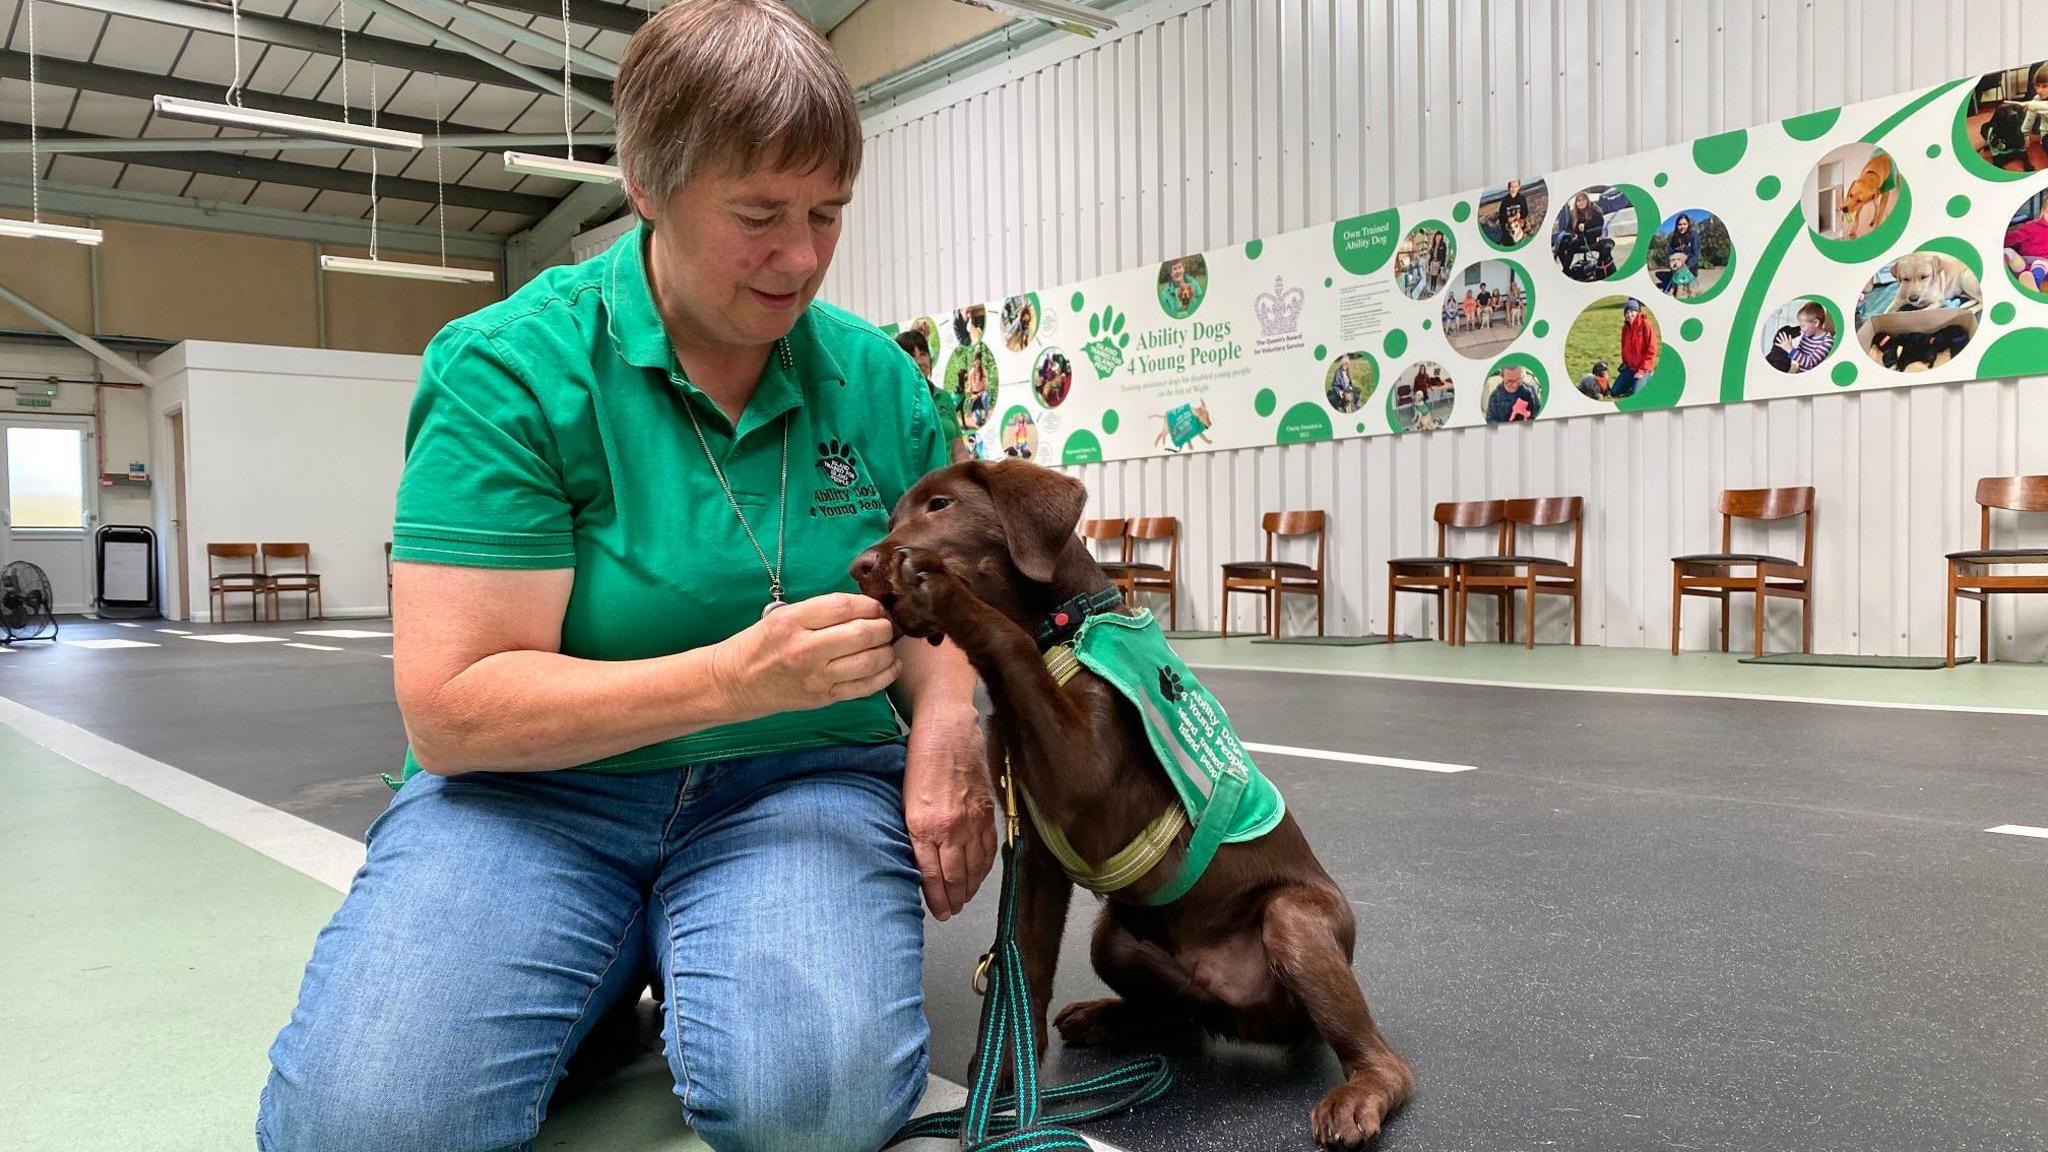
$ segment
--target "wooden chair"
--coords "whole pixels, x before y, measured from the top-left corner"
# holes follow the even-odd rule
[[[1720,600],[1721,651],[1729,651],[1730,598],[1747,592],[1756,598],[1754,640],[1756,657],[1763,656],[1766,604],[1772,596],[1801,602],[1802,652],[1812,651],[1812,623],[1810,605],[1811,568],[1814,533],[1814,490],[1811,486],[1723,491],[1719,506],[1722,528],[1722,552],[1682,556],[1673,558],[1671,649],[1678,655],[1683,597],[1689,595]],[[1733,520],[1775,521],[1802,515],[1806,517],[1802,554],[1798,561],[1767,554],[1731,552]],[[1752,569],[1748,574],[1735,574],[1741,568]]]
[[[226,600],[229,595],[247,592],[251,597],[251,621],[264,619],[262,601],[268,589],[268,579],[263,570],[257,545],[250,543],[208,543],[207,548],[208,579],[213,621],[220,622],[226,617]],[[239,561],[248,563],[245,571],[216,571],[216,561]]]
[[[1083,520],[1076,532],[1090,547],[1091,553],[1096,555],[1098,564],[1114,576],[1113,571],[1130,560],[1130,545],[1128,537],[1129,520],[1120,518]],[[1114,547],[1098,551],[1096,545],[1113,543]]]
[[[1260,528],[1265,537],[1265,559],[1256,561],[1229,562],[1222,565],[1222,590],[1221,634],[1229,636],[1229,597],[1233,592],[1261,595],[1266,603],[1267,633],[1278,638],[1280,612],[1287,594],[1314,596],[1317,602],[1318,636],[1324,635],[1324,572],[1326,556],[1325,511],[1300,511],[1270,512],[1263,515]],[[1277,540],[1312,535],[1316,540],[1316,560],[1313,565],[1274,559]]]
[[[272,619],[282,619],[277,597],[282,593],[302,593],[305,597],[305,620],[324,616],[324,602],[321,598],[321,579],[319,574],[311,570],[309,545],[302,542],[262,544],[263,569],[268,577],[266,591]],[[297,561],[297,570],[279,572],[274,568],[274,560]]]
[[[1947,666],[1955,667],[1957,598],[1977,600],[1980,608],[1980,662],[1989,663],[1990,640],[1989,597],[1995,593],[2048,593],[2048,572],[2023,573],[2001,576],[1991,574],[1993,565],[2048,565],[2048,546],[1996,549],[1992,548],[1992,512],[1994,508],[2024,513],[2048,512],[2048,475],[1979,478],[1975,498],[1980,507],[1980,548],[1948,553],[1947,644]]]
[[[1175,517],[1143,517],[1132,520],[1124,546],[1125,560],[1111,571],[1111,577],[1125,593],[1127,599],[1134,604],[1139,593],[1163,593],[1168,599],[1169,617],[1168,630],[1177,629],[1177,589],[1178,523]],[[1166,564],[1138,560],[1136,550],[1141,544],[1166,540]]]
[[[1448,644],[1457,642],[1445,618],[1449,607],[1456,603],[1460,558],[1447,554],[1448,531],[1495,528],[1494,550],[1504,554],[1510,550],[1504,500],[1437,503],[1432,514],[1437,527],[1435,556],[1400,557],[1388,560],[1389,574],[1387,636],[1391,644],[1396,634],[1397,596],[1404,592],[1431,596],[1436,600],[1439,638]],[[1506,623],[1503,615],[1501,639],[1506,641]]]
[[[1511,622],[1512,598],[1519,591],[1526,599],[1525,648],[1534,648],[1536,598],[1538,594],[1568,596],[1572,602],[1574,647],[1582,643],[1581,582],[1583,555],[1583,498],[1574,496],[1506,501],[1504,523],[1506,544],[1502,555],[1468,558],[1461,562],[1457,585],[1457,643],[1463,645],[1467,599],[1472,592],[1503,595],[1501,618],[1504,628]],[[1525,540],[1523,529],[1532,537],[1538,528],[1571,525],[1572,553],[1570,561],[1518,552]]]

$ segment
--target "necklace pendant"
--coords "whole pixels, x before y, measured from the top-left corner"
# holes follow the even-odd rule
[[[771,614],[778,609],[786,607],[786,603],[781,598],[778,592],[772,600],[764,606],[760,618],[765,619]]]

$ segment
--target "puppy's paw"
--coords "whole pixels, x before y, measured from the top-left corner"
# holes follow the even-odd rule
[[[1135,1040],[1139,1030],[1134,1009],[1122,998],[1111,997],[1070,1004],[1059,1012],[1054,1022],[1065,1044],[1072,1047],[1119,1046]]]
[[[1403,1103],[1412,1089],[1412,1077],[1405,1068],[1384,1075],[1369,1073],[1359,1075],[1333,1088],[1311,1113],[1311,1132],[1322,1148],[1350,1150],[1362,1148],[1379,1133],[1386,1117]]]
[[[934,645],[939,644],[948,630],[947,625],[952,616],[949,609],[964,590],[957,579],[947,570],[938,554],[925,549],[905,548],[897,551],[890,565],[888,591],[883,601],[892,618],[907,635],[927,639]]]

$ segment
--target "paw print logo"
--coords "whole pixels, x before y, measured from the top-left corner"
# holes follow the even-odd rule
[[[1125,331],[1126,317],[1110,306],[1105,306],[1102,313],[1089,316],[1089,331],[1092,339],[1082,347],[1095,368],[1099,378],[1108,379],[1124,361],[1123,353],[1130,343],[1130,335]]]
[[[1181,676],[1176,672],[1163,666],[1158,669],[1160,695],[1170,703],[1178,703],[1185,692],[1185,685]]]
[[[833,439],[819,444],[817,467],[830,484],[839,487],[852,487],[858,480],[856,458],[852,446]]]

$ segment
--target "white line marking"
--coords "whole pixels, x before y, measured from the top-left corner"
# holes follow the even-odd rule
[[[157,643],[115,638],[101,638],[78,640],[60,640],[59,643],[69,647],[92,650],[139,648],[151,648],[160,647]]]
[[[188,631],[170,628],[160,628],[155,631],[166,634],[182,636],[188,636],[192,634]]]
[[[286,642],[282,637],[230,633],[226,634],[191,635],[187,637],[198,641],[225,644],[278,643]]]
[[[0,720],[59,755],[340,892],[346,892],[365,857],[364,844],[296,816],[262,804],[1,696]],[[917,1115],[960,1106],[968,1096],[964,1085],[929,1073],[930,1084]],[[1099,1152],[1125,1152],[1117,1146],[1088,1136],[1088,1143]]]
[[[339,891],[345,891],[365,857],[361,842],[245,797],[63,721],[36,711],[10,699],[0,697],[0,720],[59,755]]]
[[[286,642],[284,646],[290,648],[330,652],[339,651],[345,651],[344,647],[337,646],[292,642]]]
[[[2032,708],[1879,701],[1685,689],[1544,683],[1336,669],[1312,669],[1269,666],[1188,662],[1190,669],[1219,672],[1278,673],[1546,691],[1703,698],[1867,708],[2030,716],[2048,716],[2048,709]]]
[[[1986,829],[1986,832],[1999,834],[2048,839],[2048,828],[2007,824]]]
[[[143,626],[141,624],[129,622],[117,622],[116,626],[127,628],[139,628]]]
[[[313,637],[351,639],[378,638],[387,638],[392,636],[393,632],[353,629],[300,630],[297,635]]]
[[[1330,761],[1390,767],[1445,774],[1468,772],[1477,769],[1474,765],[1456,764],[1352,753],[1246,742],[1243,747],[1252,752]]]

